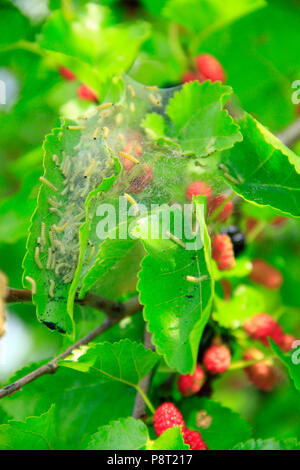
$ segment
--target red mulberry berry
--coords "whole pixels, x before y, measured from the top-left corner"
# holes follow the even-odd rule
[[[186,427],[181,413],[175,406],[172,402],[165,402],[157,408],[154,415],[154,419],[153,423],[155,431],[157,436],[159,436],[168,429],[174,427],[178,426],[182,426],[182,430]]]
[[[74,73],[69,69],[63,66],[60,66],[58,69],[60,74],[64,79],[68,81],[72,81],[76,79],[76,77]]]
[[[274,342],[280,346],[282,342],[284,337],[284,333],[280,326],[270,315],[264,313],[260,313],[255,315],[250,319],[245,321],[243,327],[250,337],[260,341],[268,347],[268,337],[271,337],[274,341]]]
[[[202,181],[196,181],[188,185],[186,191],[186,195],[189,200],[192,200],[193,196],[197,196],[199,195],[206,196],[208,200],[209,200],[212,194],[212,190],[210,186],[206,185],[206,183]]]
[[[129,141],[125,146],[122,151],[126,154],[133,155],[137,157],[142,156],[143,152],[142,146],[138,142],[134,141]],[[128,158],[124,157],[123,158],[122,162],[124,170],[129,174],[135,164],[133,161]]]
[[[129,193],[130,192],[136,194],[142,192],[149,184],[152,180],[153,178],[153,174],[152,170],[148,165],[144,165],[144,170],[145,170],[144,174],[138,176],[133,179],[130,183]]]
[[[213,259],[217,262],[219,270],[229,270],[234,268],[236,264],[234,253],[233,245],[230,238],[227,234],[218,234],[213,238],[212,245],[212,255]]]
[[[182,77],[182,83],[186,83],[197,80],[197,77],[195,73],[191,71],[187,71]]]
[[[84,85],[80,85],[77,90],[77,94],[80,99],[91,101],[98,102],[98,98],[95,92],[90,88],[87,85],[83,84]]]
[[[218,81],[225,82],[225,74],[223,68],[219,62],[216,58],[209,54],[201,54],[195,59],[197,70],[198,68],[199,73],[203,76],[205,80],[210,80],[213,82]]]
[[[292,350],[293,348],[293,344],[296,340],[296,338],[292,335],[288,334],[284,334],[284,335],[279,345],[284,352],[288,352]]]
[[[206,350],[203,357],[203,363],[206,369],[212,374],[224,373],[230,365],[231,361],[231,355],[230,351],[228,347],[224,345],[213,345]]]
[[[285,224],[287,220],[287,218],[282,216],[280,216],[272,220],[272,222],[271,222],[273,226],[278,227],[279,227]]]
[[[265,360],[263,360],[245,368],[245,372],[247,375],[249,380],[258,388],[264,391],[271,391],[278,382],[278,373],[276,369],[272,366]],[[243,359],[246,361],[258,360],[263,357],[263,353],[259,350],[255,348],[252,348],[244,352]]]
[[[190,396],[200,391],[205,381],[205,373],[203,369],[203,368],[198,365],[197,364],[195,371],[193,375],[188,374],[184,375],[180,375],[178,382],[178,388],[180,392],[183,396]]]
[[[198,431],[190,430],[186,428],[183,433],[184,441],[185,443],[189,445],[191,450],[208,450],[208,448],[206,444],[203,440],[201,435]]]
[[[215,212],[218,208],[221,205],[226,201],[227,197],[227,196],[223,194],[215,197],[211,200],[208,206],[208,216],[209,216]],[[224,206],[219,214],[218,213],[217,219],[221,222],[225,222],[231,215],[233,211],[233,203],[229,200]]]
[[[252,281],[264,286],[269,289],[278,289],[281,287],[283,280],[282,274],[278,270],[267,263],[263,260],[259,259],[252,260],[252,270],[249,276]]]

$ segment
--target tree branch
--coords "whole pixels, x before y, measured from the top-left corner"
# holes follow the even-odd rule
[[[119,313],[122,313],[124,309],[124,303],[116,301],[100,296],[95,295],[88,292],[83,299],[76,299],[75,302],[79,305],[92,307],[92,308],[103,311],[105,313],[109,316],[113,316]],[[32,302],[32,294],[31,290],[21,289],[7,288],[7,295],[5,299],[5,303],[17,303]]]
[[[291,124],[277,134],[278,139],[284,144],[289,147],[293,146],[300,138],[300,117],[297,119]]]
[[[116,302],[89,294],[80,303],[84,305],[90,305],[97,309],[97,304],[101,310],[106,311],[107,317],[103,323],[76,342],[52,360],[15,382],[6,386],[0,390],[0,399],[13,393],[20,390],[24,386],[42,376],[42,375],[55,373],[59,365],[59,360],[67,358],[73,351],[83,345],[87,344],[124,318],[132,315],[142,309],[141,305],[139,304],[138,297],[133,298],[124,303]],[[24,296],[28,297],[28,293]]]

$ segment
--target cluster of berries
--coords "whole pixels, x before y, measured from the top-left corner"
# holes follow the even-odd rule
[[[213,82],[218,81],[225,82],[225,73],[222,66],[216,58],[209,54],[201,54],[195,58],[193,66],[194,70],[187,71],[182,78],[182,82],[185,83],[196,80],[200,82],[207,80],[209,80]]]
[[[98,97],[97,95],[91,88],[84,84],[81,84],[77,89],[77,95],[80,99],[89,101],[98,102]],[[67,68],[63,66],[60,66],[58,70],[60,74],[65,80],[70,81],[76,80],[76,76],[75,75],[72,71]]]
[[[189,445],[191,450],[208,450],[207,446],[203,440],[200,432],[193,430],[188,429],[185,425],[183,417],[180,411],[176,408],[174,404],[170,402],[165,402],[156,409],[153,422],[155,431],[157,436],[159,436],[168,429],[175,427],[181,427],[181,429],[183,434],[184,442]]]
[[[204,369],[201,365],[197,364],[195,371],[193,375],[187,374],[179,376],[178,383],[178,389],[183,396],[190,396],[199,392],[204,384],[206,379],[206,374],[205,369],[209,374],[214,375],[224,373],[230,365],[231,361],[231,353],[228,347],[223,344],[214,344],[205,351],[203,358]]]
[[[269,346],[269,337],[284,351],[287,352],[291,350],[295,337],[289,334],[285,334],[281,327],[270,315],[264,313],[260,313],[255,315],[244,323],[243,328],[252,339],[259,341],[266,346]],[[245,351],[242,358],[247,361],[256,360],[260,361],[245,368],[245,371],[250,381],[258,388],[264,391],[271,391],[278,381],[279,375],[277,370],[273,365],[271,360],[258,360],[263,358],[263,353],[258,349],[254,347]]]

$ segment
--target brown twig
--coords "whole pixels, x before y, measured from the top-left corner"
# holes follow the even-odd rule
[[[124,304],[121,302],[115,301],[104,297],[89,293],[82,299],[76,299],[75,301],[78,305],[87,306],[91,307],[97,310],[101,310],[108,315],[114,315],[122,312],[124,308]],[[5,303],[17,303],[32,302],[32,294],[31,290],[21,289],[7,288],[7,295],[5,299]]]
[[[59,360],[64,359],[70,355],[73,351],[81,346],[89,343],[101,334],[124,318],[132,315],[142,309],[141,305],[139,303],[137,296],[123,303],[117,302],[95,296],[89,293],[83,301],[79,301],[79,303],[92,306],[96,308],[101,306],[101,310],[106,311],[107,317],[103,323],[76,342],[52,360],[13,383],[4,387],[0,391],[0,399],[13,393],[20,390],[24,386],[42,376],[42,375],[55,373],[59,365]],[[28,296],[28,291],[26,295]]]
[[[300,117],[297,119],[291,124],[277,134],[278,139],[287,146],[290,147],[294,145],[300,138]]]
[[[133,417],[137,419],[141,418],[145,413],[146,405],[144,400],[140,393],[137,393],[132,414]],[[141,381],[139,385],[143,392],[147,395],[152,375],[152,372],[149,372]],[[147,329],[147,324],[145,328],[144,341],[144,345],[146,349],[154,349],[153,345],[151,341],[151,333],[149,333]]]

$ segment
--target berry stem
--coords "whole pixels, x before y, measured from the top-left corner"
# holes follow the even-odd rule
[[[170,46],[174,56],[184,69],[188,69],[188,60],[180,42],[178,27],[178,25],[172,22],[169,26],[169,38]]]
[[[155,413],[155,409],[150,400],[146,394],[138,384],[136,387],[136,389],[143,399],[147,406],[153,415]]]
[[[227,370],[230,371],[243,369],[250,366],[255,364],[259,362],[269,360],[274,358],[274,355],[270,355],[268,356],[263,356],[262,358],[246,361],[240,360],[242,361],[237,361],[231,364]]]
[[[250,244],[255,241],[255,240],[263,230],[267,227],[268,223],[269,222],[263,221],[259,221],[255,227],[250,231],[247,237],[247,240],[249,244]]]

